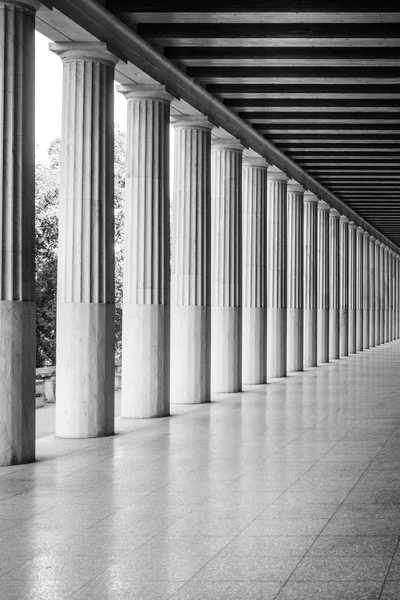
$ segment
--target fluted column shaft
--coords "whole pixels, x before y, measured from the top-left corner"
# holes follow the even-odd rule
[[[170,374],[170,228],[169,161],[170,96],[162,86],[141,86],[130,84],[118,88],[127,98],[127,138],[124,233],[124,271],[122,361],[121,416],[131,418],[163,417],[169,414]]]
[[[224,393],[241,391],[242,387],[242,153],[243,147],[238,143],[224,138],[212,143],[211,162],[212,183],[211,187],[212,207],[212,235],[211,239],[212,259],[212,303],[211,358],[211,393]]]
[[[380,245],[380,255],[379,260],[380,266],[379,270],[380,278],[380,342],[381,344],[385,343],[385,313],[386,309],[385,296],[385,246],[382,242]]]
[[[35,64],[34,59],[35,11],[39,3],[21,0],[21,2],[0,2],[0,71],[1,75],[0,96],[0,145],[1,149],[0,172],[0,466],[19,464],[34,460],[35,456],[35,254],[35,213],[34,128]]]
[[[314,194],[306,192],[304,196],[304,367],[311,367],[317,366],[317,209],[318,199]]]
[[[381,247],[380,249],[381,244],[379,240],[376,240],[375,243],[375,346],[382,344],[381,337]]]
[[[356,352],[357,348],[357,331],[356,327],[357,311],[356,296],[357,298],[357,232],[356,234],[357,227],[354,222],[349,222],[349,240],[348,257],[349,279],[348,287],[349,291],[348,312],[348,318],[349,340],[348,353],[351,354]]]
[[[318,202],[317,231],[318,235],[317,248],[317,286],[318,290],[317,297],[317,357],[318,363],[322,363],[329,362],[329,211],[330,209],[328,204],[321,200]]]
[[[367,232],[363,232],[363,278],[362,301],[363,324],[362,345],[362,349],[368,349],[370,346],[370,277],[370,236]]]
[[[172,217],[172,265],[171,288],[171,403],[204,403],[210,401],[211,365],[211,168],[211,133],[212,125],[204,118],[184,117],[173,121],[175,132],[175,144],[174,179]]]
[[[286,250],[287,238],[287,178],[285,174],[276,169],[268,171],[267,216],[268,223],[267,236],[267,305],[268,309],[267,354],[267,373],[270,378],[287,376],[287,254]]]
[[[304,275],[303,243],[304,215],[304,189],[295,182],[289,181],[287,185],[287,371],[303,371],[303,346],[304,342],[303,335]]]
[[[389,340],[390,311],[390,286],[389,282],[390,278],[389,252],[389,248],[385,246],[384,251],[384,341],[386,344]]]
[[[349,223],[348,218],[342,215],[340,218],[340,233],[339,237],[340,241],[340,356],[347,356],[349,353],[349,326],[348,321],[349,299]]]
[[[395,331],[396,339],[399,339],[400,335],[400,313],[399,315],[400,307],[399,305],[400,301],[399,287],[400,283],[400,268],[399,255],[395,254],[396,264],[396,297],[395,295],[396,301],[396,307],[395,305],[396,313],[396,327]]]
[[[334,360],[339,358],[340,354],[340,347],[339,343],[340,337],[340,267],[339,221],[340,217],[338,210],[332,209],[329,212],[329,359]]]
[[[355,272],[356,288],[356,296],[355,300],[356,306],[356,351],[362,351],[364,347],[364,342],[363,338],[364,334],[364,312],[363,308],[364,294],[364,240],[363,238],[364,232],[362,228],[358,226],[356,234],[356,268]]]
[[[376,345],[375,340],[375,314],[376,310],[375,299],[375,244],[376,240],[373,236],[369,236],[368,241],[368,247],[364,246],[365,252],[368,252],[369,260],[368,258],[369,263],[368,288],[369,324],[369,347],[373,347]],[[365,310],[365,303],[364,308]]]
[[[114,67],[117,61],[106,49],[103,43],[60,43],[49,46],[63,59],[63,104],[61,150],[57,324],[57,373],[56,435],[63,437],[95,437],[113,434],[114,429],[114,211],[113,172],[114,154],[113,121]]]
[[[267,320],[266,295],[266,267],[267,213],[267,163],[261,158],[243,157],[242,186],[242,235],[243,239],[242,288],[243,299],[242,316],[242,379],[244,384],[259,384],[266,383],[267,377],[266,350]]]
[[[390,249],[390,278],[389,282],[390,288],[390,332],[389,330],[390,338],[391,342],[394,338],[394,252]]]

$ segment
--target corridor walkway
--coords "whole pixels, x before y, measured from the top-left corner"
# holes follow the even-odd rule
[[[398,341],[269,384],[246,389],[244,393],[216,397],[212,404],[185,410],[172,418],[145,422],[119,421],[120,435],[98,440],[57,440],[51,436],[38,440],[38,463],[0,469],[0,599],[5,600],[106,600],[290,600],[394,600],[400,597],[400,349]]]

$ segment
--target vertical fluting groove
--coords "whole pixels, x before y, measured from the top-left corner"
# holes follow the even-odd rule
[[[211,298],[210,293],[210,262],[211,258],[210,245],[211,218],[210,209],[210,154],[211,134],[209,129],[192,127],[175,127],[175,153],[174,180],[176,184],[174,189],[172,229],[173,246],[172,251],[172,284],[171,291],[173,304],[177,305],[198,306],[209,306]]]
[[[268,225],[267,234],[267,270],[268,274],[267,293],[267,306],[271,308],[287,308],[286,263],[286,228],[287,204],[286,200],[287,186],[286,180],[280,180],[268,179],[267,206],[267,221]]]
[[[243,254],[242,279],[242,288],[243,306],[262,308],[266,306],[266,247],[267,225],[267,168],[262,166],[254,166],[244,165],[242,181],[242,239]]]
[[[339,224],[339,214],[330,212],[329,221],[329,305],[330,309],[339,309],[340,305],[340,286],[339,282],[340,264]]]
[[[242,283],[241,279],[242,269],[242,228],[241,224],[242,214],[241,200],[242,192],[242,150],[213,148],[211,153],[212,187],[212,223],[211,228],[212,234],[212,306],[231,307],[242,306]]]
[[[288,248],[287,263],[287,308],[303,308],[304,298],[303,257],[303,247],[304,241],[303,237],[304,227],[304,192],[298,191],[288,191],[287,196],[287,244]]]
[[[317,309],[317,199],[311,201],[306,199],[305,195],[304,210],[304,296],[304,309]]]
[[[58,298],[60,302],[91,303],[113,303],[114,282],[113,237],[114,208],[113,203],[113,76],[114,70],[112,65],[94,60],[75,59],[64,59],[63,106],[61,153],[61,170]]]
[[[34,190],[34,113],[34,25],[35,21],[34,10],[25,5],[1,4],[0,9],[0,135],[1,139],[0,148],[0,301],[33,301],[35,293],[35,266],[34,241],[35,213]]]
[[[363,282],[362,299],[363,321],[363,348],[368,348],[371,346],[370,329],[370,252],[370,235],[366,232],[364,232],[363,237]]]
[[[318,286],[317,303],[317,309],[328,309],[330,305],[329,302],[329,209],[327,208],[318,207],[318,214],[317,233],[318,237],[317,242],[317,282]]]
[[[170,301],[169,293],[170,265],[169,179],[168,175],[169,155],[169,121],[170,107],[168,101],[154,98],[128,97],[128,113],[126,177],[124,272],[124,303],[135,304],[149,304],[168,305]]]

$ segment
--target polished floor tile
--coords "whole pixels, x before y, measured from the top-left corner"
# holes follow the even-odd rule
[[[173,406],[171,418],[141,421],[116,419],[117,436],[91,440],[63,440],[53,437],[54,406],[37,410],[37,463],[0,469],[0,598],[6,600],[204,600],[391,600],[400,598],[400,368],[400,342],[395,342],[261,386],[247,386],[242,393],[217,395],[211,404],[198,406]]]

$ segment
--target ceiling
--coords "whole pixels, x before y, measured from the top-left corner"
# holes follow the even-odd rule
[[[109,0],[105,6],[142,37],[292,159],[336,196],[400,247],[400,2],[384,0],[375,4],[352,2],[325,0],[318,2],[312,0],[230,1],[228,10],[222,1],[191,2],[154,0]]]

